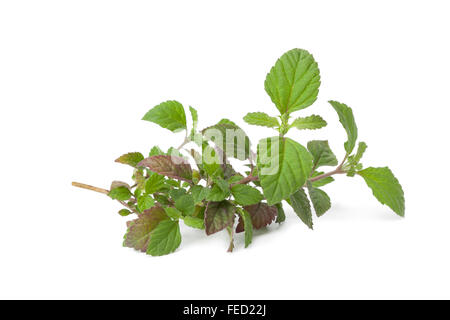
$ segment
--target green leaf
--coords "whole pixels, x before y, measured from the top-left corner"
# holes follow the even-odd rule
[[[138,188],[136,188],[134,192],[133,193],[133,194],[136,199],[142,195],[143,193],[143,191]]]
[[[198,143],[198,140],[201,140],[196,137],[198,136],[197,132],[198,116],[197,110],[190,106],[189,105],[189,110],[191,115],[192,121],[192,128],[191,130],[189,139],[194,142]],[[200,136],[199,138],[202,136],[200,134]]]
[[[175,101],[166,101],[156,106],[147,112],[142,119],[143,120],[154,122],[162,127],[174,132],[184,129],[186,129],[186,117],[185,112],[183,106],[179,102]]]
[[[149,154],[150,158],[151,156],[160,155],[166,155],[158,146],[154,146],[151,150]]]
[[[329,102],[338,114],[340,121],[347,133],[348,139],[344,144],[344,148],[349,155],[354,149],[358,134],[357,129],[352,110],[351,108],[344,104],[336,101],[329,101]]]
[[[153,198],[146,194],[145,194],[138,197],[137,202],[137,206],[140,212],[142,212],[148,209],[149,209],[155,205],[155,201]]]
[[[127,216],[133,213],[129,210],[127,209],[122,209],[118,211],[119,215],[123,216]]]
[[[182,216],[181,212],[177,209],[172,207],[168,207],[164,209],[166,213],[171,219],[176,220],[182,217]]]
[[[251,244],[253,235],[253,228],[252,221],[250,213],[243,209],[239,209],[240,217],[243,221],[245,234],[245,248],[246,248]]]
[[[364,153],[367,148],[367,145],[363,142],[358,143],[358,148],[356,154],[349,156],[347,161],[344,166],[344,169],[349,177],[352,177],[356,175],[357,171],[362,170],[363,166],[360,162],[361,159]]]
[[[277,216],[278,210],[276,206],[270,206],[266,203],[260,202],[260,203],[243,207],[249,213],[251,217],[252,223],[254,229],[260,229],[270,224],[274,221]],[[244,231],[244,226],[241,218],[236,228],[236,232],[240,232]]]
[[[208,202],[207,207],[205,211],[205,230],[207,235],[210,235],[229,227],[233,226],[235,212],[235,208],[231,202],[227,201],[214,202],[210,201],[212,202]]]
[[[269,116],[269,115],[263,112],[251,112],[253,113],[249,113],[243,118],[248,124],[273,128],[279,127],[279,122],[277,118]]]
[[[233,126],[237,128],[239,128],[236,123],[228,119],[224,118],[222,119],[217,123],[220,124],[224,124]]]
[[[195,184],[199,183],[202,178],[202,176],[200,172],[200,171],[194,169],[193,172],[193,183]],[[197,163],[197,166],[202,167],[200,166],[202,165]],[[199,170],[203,171],[203,170],[199,168]]]
[[[331,202],[329,196],[323,191],[317,188],[313,187],[311,183],[309,181],[307,184],[308,190],[310,197],[312,203],[317,216],[319,217],[323,215],[325,212],[329,210],[331,206]]]
[[[169,196],[173,199],[171,200],[177,201],[181,196],[186,195],[186,190],[182,189],[172,189],[171,191],[170,189]]]
[[[223,163],[221,166],[223,173],[223,177],[227,182],[229,178],[237,174],[237,173],[229,163]]]
[[[315,140],[308,142],[307,147],[309,151],[313,157],[313,168],[317,168],[323,166],[334,166],[338,164],[338,160],[330,148],[328,141],[324,140]]]
[[[195,206],[193,197],[189,194],[179,197],[175,202],[175,207],[183,213],[183,214],[188,215],[192,215],[194,212]]]
[[[307,177],[309,177],[312,167],[312,157],[308,151],[300,144],[288,138],[278,137],[263,139],[258,143],[258,156],[257,160],[258,166],[258,175],[265,197],[270,205],[275,204],[288,197],[295,192],[305,184]]]
[[[162,205],[166,206],[170,204],[170,202],[167,196],[163,194],[155,194],[154,197],[157,202]]]
[[[349,157],[349,162],[353,165],[357,165],[360,161],[364,153],[367,148],[367,144],[364,142],[359,142],[357,152],[354,156]]]
[[[173,147],[170,147],[167,152],[167,156],[173,156],[182,158],[186,159],[181,152],[177,149]]]
[[[130,247],[143,252],[147,252],[148,245],[150,238],[151,233],[161,221],[168,219],[168,217],[165,212],[163,208],[159,207],[154,207],[139,215],[137,219],[133,220],[128,223],[128,228],[127,232],[124,237],[124,241],[123,246]]]
[[[189,111],[190,111],[193,123],[193,129],[196,130],[198,121],[198,113],[196,109],[190,106],[189,107]]]
[[[164,187],[164,177],[156,173],[152,173],[148,179],[147,180],[145,186],[145,190],[147,194],[152,194],[160,190]]]
[[[195,217],[189,216],[187,216],[183,218],[184,220],[184,222],[187,226],[198,229],[203,229],[205,228],[204,223],[204,219],[202,219]]]
[[[190,184],[184,181],[184,183],[183,181],[181,186],[184,188],[188,188],[190,185]]]
[[[194,200],[194,203],[197,204],[202,202],[207,196],[209,192],[209,189],[199,185],[194,185],[191,190],[191,194]]]
[[[265,83],[265,89],[269,96],[280,112],[282,114],[291,113],[297,110],[303,109],[311,105],[316,99],[318,94],[320,83],[320,73],[316,62],[311,54],[305,50],[299,49],[294,49],[287,52],[281,56],[272,68],[266,78]]]
[[[294,127],[300,130],[307,129],[319,129],[326,126],[327,122],[321,117],[317,115],[310,115],[312,116],[304,117],[299,117],[294,120],[290,126],[290,127]]]
[[[388,206],[396,213],[400,216],[404,218],[405,210],[405,204],[404,193],[399,182],[388,167],[370,167],[357,172],[361,176],[362,176],[367,184],[372,190],[373,194],[379,202]]]
[[[230,186],[228,182],[223,179],[219,177],[215,177],[213,180],[216,185],[224,192],[229,194],[230,190],[229,191]]]
[[[121,186],[111,189],[107,196],[109,196],[113,199],[121,201],[125,201],[130,199],[132,195],[131,191],[126,187],[124,186]]]
[[[225,191],[220,188],[217,184],[214,184],[212,188],[209,191],[209,192],[206,197],[206,200],[211,201],[216,201],[214,202],[225,200],[230,194],[230,190]]]
[[[140,162],[138,166],[148,167],[152,171],[164,176],[167,176],[179,180],[188,181],[186,182],[192,183],[192,169],[188,161],[183,158],[175,156],[163,155],[157,156],[152,156],[145,159]]]
[[[309,200],[303,188],[302,188],[290,196],[288,203],[291,205],[295,212],[302,221],[311,229],[313,229],[313,225],[311,209]]]
[[[231,191],[237,203],[243,206],[246,206],[258,203],[263,200],[264,197],[262,195],[258,190],[248,185],[240,184],[239,184],[232,186]]]
[[[138,163],[144,159],[144,157],[141,153],[137,152],[131,152],[133,153],[128,153],[121,156],[114,161],[116,162],[129,165],[133,167],[136,167]]]
[[[221,162],[218,156],[217,157],[217,152],[210,146],[206,144],[204,144],[202,150],[202,167],[209,177],[216,177],[218,176],[223,177],[223,171],[221,166]]]
[[[147,254],[154,256],[160,256],[169,254],[175,251],[179,246],[181,242],[181,236],[178,221],[165,220],[160,222],[152,232],[151,235],[147,250]]]
[[[229,120],[223,119],[221,123],[205,128],[202,132],[206,140],[214,142],[215,145],[223,151],[224,151],[227,156],[242,160],[248,159],[250,152],[250,142],[249,138],[243,130]]]
[[[201,218],[203,221],[204,217],[204,213],[206,208],[207,207],[202,205],[198,205],[196,206],[195,207],[195,211],[193,215],[192,216],[192,217]]]
[[[280,223],[284,222],[286,218],[282,203],[281,202],[274,205],[276,206],[278,211],[277,214],[276,223]]]

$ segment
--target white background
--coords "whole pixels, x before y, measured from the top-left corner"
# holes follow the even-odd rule
[[[15,1],[0,1],[0,99],[1,115],[0,298],[105,298],[192,299],[409,298],[450,298],[450,213],[448,207],[448,127],[450,55],[448,36],[450,29],[448,1],[50,1]],[[228,237],[224,232],[207,238],[201,231],[183,228],[183,243],[174,255],[155,258],[121,246],[127,218],[117,215],[119,204],[102,195],[71,187],[73,180],[108,188],[111,180],[130,180],[130,168],[113,162],[119,155],[132,151],[147,153],[154,144],[164,148],[181,143],[181,136],[139,119],[153,106],[170,98],[198,108],[201,128],[228,116],[244,127],[254,141],[273,134],[270,129],[246,126],[241,118],[250,110],[277,114],[263,86],[266,73],[282,53],[297,46],[311,51],[321,68],[322,84],[317,103],[295,115],[321,114],[330,126],[313,132],[290,132],[289,136],[305,144],[310,138],[327,139],[340,159],[346,135],[327,100],[334,99],[353,107],[361,138],[369,147],[362,163],[373,166],[389,165],[402,184],[406,195],[406,219],[402,219],[377,202],[361,179],[339,176],[334,184],[324,187],[334,202],[331,210],[315,222],[315,231],[308,230],[290,209],[286,223],[256,234],[252,245],[244,250],[242,235],[237,236],[235,253],[226,253]]]

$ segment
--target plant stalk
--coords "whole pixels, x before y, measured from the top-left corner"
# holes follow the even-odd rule
[[[311,182],[317,181],[336,174],[342,174],[346,172],[341,169],[339,167],[334,170],[327,173],[322,174],[315,177],[313,177],[309,179],[307,179]]]
[[[80,188],[89,190],[107,195],[108,195],[110,191],[105,189],[96,187],[82,183],[76,182],[72,182],[72,186],[78,187]],[[138,211],[131,206],[126,203],[125,201],[117,200],[120,203],[124,206],[132,211],[137,214],[139,214]]]
[[[235,183],[230,185],[230,187],[233,187],[235,185],[242,184],[246,184],[252,181],[254,181],[258,180],[258,177],[250,175],[246,177]]]
[[[109,193],[109,190],[104,189],[100,188],[85,184],[77,182],[72,182],[72,186],[73,186],[81,188],[93,191],[100,193],[107,194]]]

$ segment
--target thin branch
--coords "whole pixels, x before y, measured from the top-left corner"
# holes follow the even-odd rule
[[[227,252],[232,252],[234,248],[234,231],[233,231],[234,229],[230,227],[228,227],[227,230],[229,234],[230,238],[230,241],[229,246]]]
[[[309,181],[312,182],[317,181],[336,174],[343,174],[347,172],[341,169],[342,168],[337,167],[336,169],[327,173],[322,174],[315,177],[310,178]],[[246,184],[250,182],[258,180],[258,178],[259,177],[250,175],[246,177],[235,183],[230,185],[230,187],[232,187],[239,184]]]
[[[76,182],[72,182],[72,186],[78,187],[80,188],[89,190],[104,194],[108,195],[110,191],[105,189],[96,187],[82,183]],[[135,213],[138,214],[138,211],[131,206],[128,205],[125,201],[117,200],[121,204]]]
[[[341,170],[344,164],[348,157],[348,154],[346,154],[344,158],[341,163],[340,163],[336,169],[337,171],[338,169]]]
[[[109,192],[109,190],[104,189],[100,188],[85,184],[77,182],[72,182],[72,186],[73,186],[89,190],[105,194],[108,194]]]
[[[310,178],[309,181],[312,182],[320,180],[333,175],[338,174],[342,174],[346,172],[340,169],[341,168],[336,168],[336,169],[327,173],[322,174],[315,177]]]
[[[341,163],[337,166],[335,170],[319,175],[308,179],[308,181],[312,182],[320,180],[333,175],[338,174],[343,174],[347,172],[341,168],[343,167],[343,166],[348,157],[348,155],[347,153]],[[314,170],[311,171],[314,172]]]
[[[184,140],[181,144],[181,145],[176,148],[178,150],[179,150],[184,147],[184,146],[190,142],[190,141],[187,136],[186,136]]]
[[[257,178],[259,177],[250,175],[246,177],[235,183],[230,185],[230,187],[233,187],[235,185],[242,184],[246,184],[252,181],[255,181],[259,179]]]
[[[125,201],[118,200],[116,200],[124,206],[129,209],[133,212],[137,214],[139,214],[139,212],[134,208],[126,203]]]

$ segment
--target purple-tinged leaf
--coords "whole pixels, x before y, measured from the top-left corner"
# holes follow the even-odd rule
[[[192,184],[192,169],[190,165],[187,160],[180,157],[175,156],[163,155],[158,155],[149,157],[141,161],[138,166],[148,167],[152,171],[165,176],[180,180],[186,181]]]
[[[206,234],[209,235],[213,234],[226,228],[233,225],[234,222],[235,208],[231,202],[224,200],[225,201],[215,202],[212,201],[208,202],[204,217]]]
[[[126,247],[130,247],[143,252],[147,251],[151,233],[161,221],[169,219],[165,211],[162,207],[156,206],[150,209],[143,212],[137,219],[127,222],[128,230],[124,237],[123,245]]]
[[[276,206],[270,206],[266,203],[260,202],[260,203],[243,207],[250,215],[252,223],[254,229],[259,229],[264,227],[270,224],[274,221],[277,216],[278,210]],[[244,223],[241,217],[238,224],[236,228],[236,232],[244,232]]]
[[[128,189],[131,189],[131,187],[125,182],[114,180],[116,181],[112,181],[110,188],[110,190],[121,187],[124,187]]]
[[[144,159],[144,157],[141,153],[137,152],[131,152],[133,153],[128,153],[121,156],[117,159],[114,161],[116,162],[129,165],[133,167],[136,167],[138,163]]]

